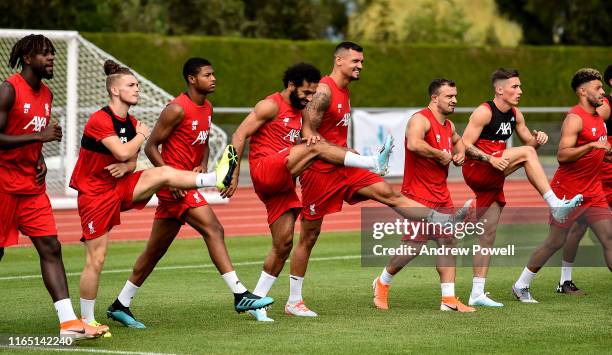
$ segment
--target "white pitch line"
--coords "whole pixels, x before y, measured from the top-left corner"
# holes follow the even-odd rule
[[[167,353],[141,352],[137,352],[116,350],[98,349],[80,348],[76,347],[54,348],[48,347],[18,346],[14,346],[0,345],[0,348],[10,349],[15,351],[20,350],[24,350],[41,351],[46,352],[48,351],[65,352],[96,353],[110,354],[127,355],[175,355],[177,354]]]
[[[195,265],[189,265],[167,266],[156,267],[155,270],[165,270],[198,269],[214,268],[215,264],[197,264]],[[345,255],[347,256],[323,257],[310,258],[310,261],[323,261],[346,260],[361,258],[361,255]],[[32,275],[9,276],[0,277],[0,281],[19,280],[41,278],[41,274],[36,274]],[[253,261],[233,263],[234,266],[240,266],[259,265],[263,264],[263,260],[258,261]],[[115,269],[102,271],[103,274],[126,273],[132,271],[131,267],[130,269]],[[66,274],[67,277],[75,276],[79,276],[82,272],[71,272]]]

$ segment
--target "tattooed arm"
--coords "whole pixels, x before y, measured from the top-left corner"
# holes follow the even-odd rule
[[[492,114],[490,110],[484,106],[479,106],[471,115],[467,126],[465,129],[462,139],[465,146],[466,155],[467,155],[473,159],[490,163],[495,168],[502,171],[509,165],[509,159],[502,157],[497,158],[484,153],[474,145],[481,133],[483,128],[491,122]]]
[[[302,135],[304,140],[309,144],[314,137],[318,137],[317,129],[319,128],[324,114],[330,105],[331,99],[331,89],[325,84],[319,84],[311,102],[306,107],[302,112],[303,123],[302,128]],[[320,141],[320,138],[316,139]]]

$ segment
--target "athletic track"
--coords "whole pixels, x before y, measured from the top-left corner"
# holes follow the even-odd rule
[[[231,237],[269,234],[264,205],[258,199],[252,187],[240,187],[229,203],[225,204],[213,205],[213,209],[224,227],[226,236]],[[111,231],[110,236],[110,241],[141,240],[146,240],[149,236],[155,208],[146,208],[140,211],[130,211],[121,214],[122,224]],[[354,231],[360,230],[360,207],[376,207],[383,206],[376,202],[367,201],[352,206],[345,203],[342,212],[326,216],[323,226],[323,232]],[[507,207],[546,207],[542,198],[527,180],[507,180],[505,184]],[[56,210],[54,213],[58,229],[59,238],[62,243],[78,243],[81,236],[80,220],[76,210]],[[463,181],[450,182],[449,188],[456,206],[461,206],[465,200],[474,196]],[[178,238],[200,238],[199,234],[186,224],[181,231]],[[22,237],[19,245],[31,245],[30,239]],[[546,209],[538,209],[540,220],[546,217]],[[393,184],[396,191],[401,187],[397,184]],[[299,222],[295,229],[299,231]]]

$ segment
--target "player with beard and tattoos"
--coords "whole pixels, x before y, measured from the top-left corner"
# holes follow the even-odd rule
[[[284,90],[273,94],[259,102],[234,133],[232,143],[241,158],[246,141],[250,138],[249,164],[254,188],[261,201],[265,204],[272,238],[272,248],[265,260],[260,278],[253,293],[263,298],[271,288],[282,269],[292,249],[295,222],[303,206],[295,191],[295,179],[316,160],[320,159],[333,164],[365,168],[383,176],[386,172],[392,147],[390,138],[375,156],[362,156],[341,147],[313,138],[309,142],[301,143],[302,111],[311,100],[321,77],[319,70],[310,64],[300,63],[287,68],[283,76]],[[238,183],[239,169],[235,169],[231,186],[221,194],[232,196]],[[265,310],[248,311],[260,321],[272,321],[267,315]]]

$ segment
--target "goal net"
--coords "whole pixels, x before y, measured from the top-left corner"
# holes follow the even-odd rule
[[[83,38],[77,31],[52,31],[0,29],[0,75],[3,81],[19,69],[12,70],[7,66],[12,46],[21,38],[32,33],[45,35],[52,41],[56,50],[54,64],[54,79],[44,81],[53,93],[52,118],[61,124],[64,134],[62,142],[45,143],[43,151],[48,169],[47,180],[47,192],[51,198],[54,208],[76,208],[76,192],[67,186],[77,158],[84,126],[91,114],[107,104],[108,98],[105,86],[106,77],[103,70],[103,64],[107,59],[111,59],[125,66],[129,67]],[[134,71],[140,83],[140,102],[129,111],[152,129],[163,107],[174,97]],[[214,168],[213,164],[221,154],[228,138],[223,130],[213,124],[209,137],[210,156],[209,161],[209,171]],[[142,149],[138,161],[138,169],[152,167]],[[209,202],[220,202],[219,194],[212,191],[204,191]]]

